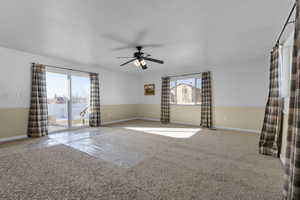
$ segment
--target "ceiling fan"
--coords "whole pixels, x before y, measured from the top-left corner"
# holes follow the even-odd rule
[[[133,57],[116,57],[119,58],[132,58],[132,59],[120,65],[121,66],[127,65],[128,64],[132,62],[138,67],[140,67],[144,70],[146,70],[148,67],[146,63],[146,61],[155,62],[155,63],[164,64],[164,61],[156,59],[150,58],[151,55],[146,53],[142,52],[143,46],[136,46],[136,48],[138,51],[133,54]]]

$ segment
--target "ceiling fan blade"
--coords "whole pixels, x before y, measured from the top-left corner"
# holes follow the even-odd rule
[[[126,46],[114,48],[111,50],[115,51],[129,49],[134,49],[137,47],[134,45],[126,45]]]
[[[147,57],[141,57],[145,60],[146,60],[157,63],[162,64],[164,63],[164,61],[151,58]]]
[[[165,46],[162,44],[143,44],[140,46],[147,47],[145,48],[149,47],[156,48]]]
[[[162,47],[165,45],[159,44],[144,44],[140,45],[134,44],[130,44],[125,46],[114,48],[111,50],[115,51],[129,49],[136,49],[136,46],[142,46],[144,49],[144,47],[155,48]]]
[[[117,59],[130,58],[135,58],[131,56],[132,57],[116,57]]]
[[[144,57],[151,57],[152,55],[146,52],[142,52],[144,53]]]
[[[132,43],[132,44],[136,44],[137,47],[148,35],[151,31],[147,28],[146,28],[144,29],[143,29],[139,31],[138,32],[136,35],[135,39]]]
[[[127,45],[131,45],[132,43],[132,42],[125,39],[119,36],[111,34],[105,34],[101,36],[105,37],[104,38],[120,43]]]
[[[121,66],[123,66],[127,64],[136,60],[136,58],[133,59],[128,61],[120,65]]]

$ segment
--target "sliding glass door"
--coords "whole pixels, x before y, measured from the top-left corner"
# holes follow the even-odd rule
[[[88,77],[80,76],[71,76],[72,84],[71,88],[72,94],[71,103],[72,101],[71,110],[71,114],[72,112],[71,119],[72,117],[71,125],[74,127],[87,126],[88,124],[89,110],[90,90],[90,81]]]
[[[88,74],[74,74],[68,71],[50,71],[48,70],[46,74],[47,88],[48,110],[48,124],[49,132],[52,132],[64,130],[76,127],[82,127],[88,125],[89,110],[90,86],[90,82]]]
[[[47,72],[46,75],[47,87],[47,91],[48,113],[48,125],[49,131],[57,131],[61,130],[66,129],[69,127],[68,120],[68,103],[69,89],[69,85],[68,76],[65,74],[61,74],[57,73]]]

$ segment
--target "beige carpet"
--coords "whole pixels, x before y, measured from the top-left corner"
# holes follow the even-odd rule
[[[160,123],[143,121],[133,121],[100,128],[101,129],[88,129],[51,135],[47,138],[29,140],[0,145],[0,199],[18,199],[22,200],[47,199],[55,199],[59,200],[70,199],[139,199],[143,200],[152,199],[176,199],[185,200],[192,199],[215,200],[272,200],[281,199],[282,182],[283,172],[280,160],[257,154],[258,134],[229,131],[215,131],[201,130],[197,127],[174,125],[161,125]]]

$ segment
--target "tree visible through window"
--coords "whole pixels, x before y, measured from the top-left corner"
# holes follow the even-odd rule
[[[171,104],[188,105],[192,105],[201,104],[201,78],[200,78],[194,77],[196,78],[191,78],[175,80],[171,80],[170,85],[170,102]]]

